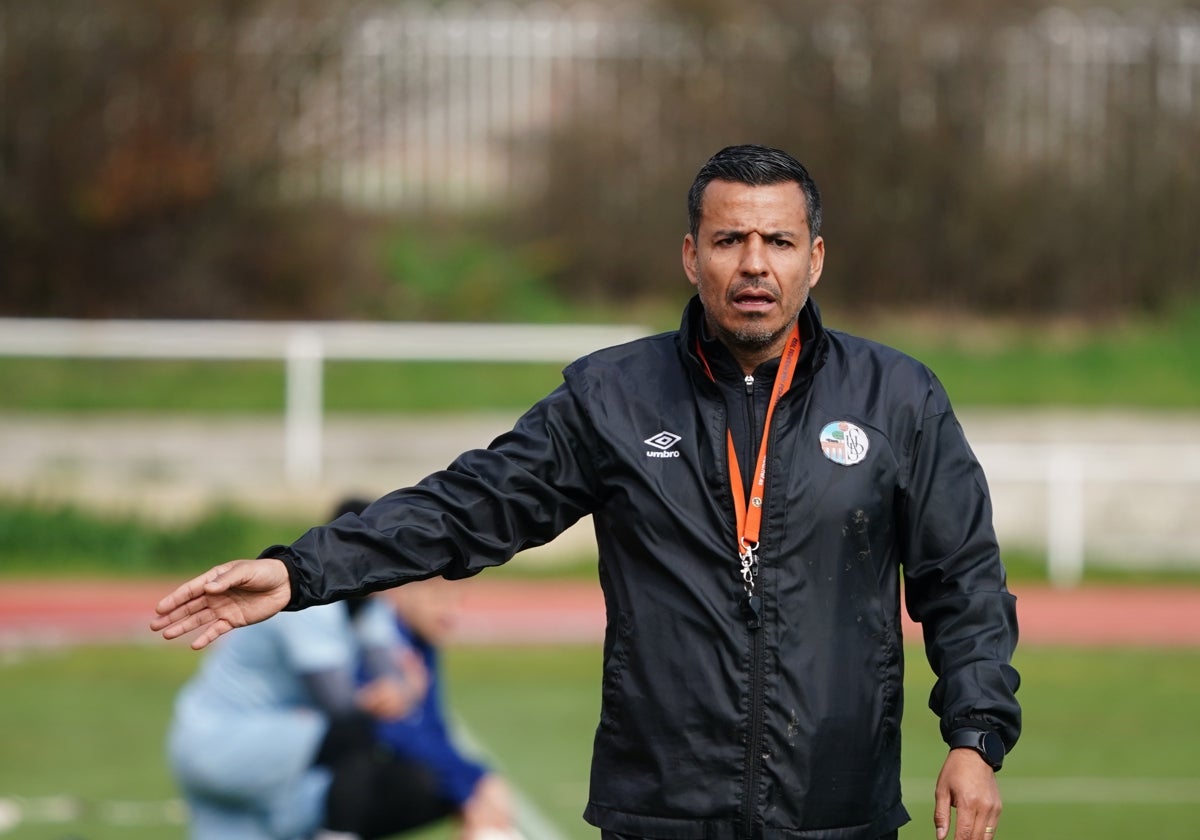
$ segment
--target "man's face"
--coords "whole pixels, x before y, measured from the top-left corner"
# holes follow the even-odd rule
[[[820,237],[810,242],[806,204],[799,184],[792,182],[761,186],[713,180],[704,191],[699,232],[694,238],[689,232],[683,243],[683,265],[691,283],[697,288],[710,330],[729,347],[737,360],[748,369],[781,353],[790,329],[821,275],[825,245]]]

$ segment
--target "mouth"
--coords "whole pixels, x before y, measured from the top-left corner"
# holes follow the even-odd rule
[[[776,302],[776,297],[770,292],[760,288],[748,288],[740,291],[732,296],[731,301],[734,307],[740,311],[747,312],[760,312],[773,306]]]

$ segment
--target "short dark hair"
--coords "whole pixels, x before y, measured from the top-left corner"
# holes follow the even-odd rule
[[[778,149],[757,145],[738,145],[724,148],[713,156],[701,167],[688,193],[688,217],[690,234],[695,238],[698,234],[702,213],[703,195],[709,183],[716,180],[759,186],[790,182],[796,182],[804,193],[811,239],[815,240],[821,229],[821,200],[819,190],[805,167],[791,155]]]

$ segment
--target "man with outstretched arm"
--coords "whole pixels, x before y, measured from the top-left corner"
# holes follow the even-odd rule
[[[820,194],[804,166],[784,152],[757,145],[724,148],[702,166],[689,192],[682,268],[696,291],[677,330],[593,353],[565,368],[563,383],[486,449],[468,451],[438,473],[254,559],[220,565],[163,598],[154,627],[170,639],[197,630],[193,647],[204,647],[223,633],[274,614],[431,577],[464,578],[551,540],[585,514],[593,515],[607,615],[602,697],[585,818],[608,840],[873,840],[892,837],[908,819],[900,788],[900,724],[904,702],[900,601],[922,626],[927,658],[937,678],[929,701],[949,750],[934,792],[935,837],[959,840],[993,840],[1002,806],[995,774],[1020,735],[1019,678],[1010,661],[1017,641],[1016,613],[996,544],[987,484],[938,379],[928,368],[896,350],[826,327],[809,293],[823,275]]]

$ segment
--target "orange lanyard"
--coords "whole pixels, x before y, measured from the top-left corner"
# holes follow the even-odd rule
[[[768,403],[749,503],[746,501],[743,481],[731,430],[727,430],[727,446],[730,486],[734,502],[738,542],[737,548],[742,567],[742,574],[748,598],[754,596],[754,577],[757,572],[757,553],[766,486],[766,470],[768,441],[774,409],[779,399],[791,386],[800,354],[802,342],[797,324],[788,339],[782,355]],[[707,374],[715,383],[715,378],[704,355],[699,340],[695,347]]]

